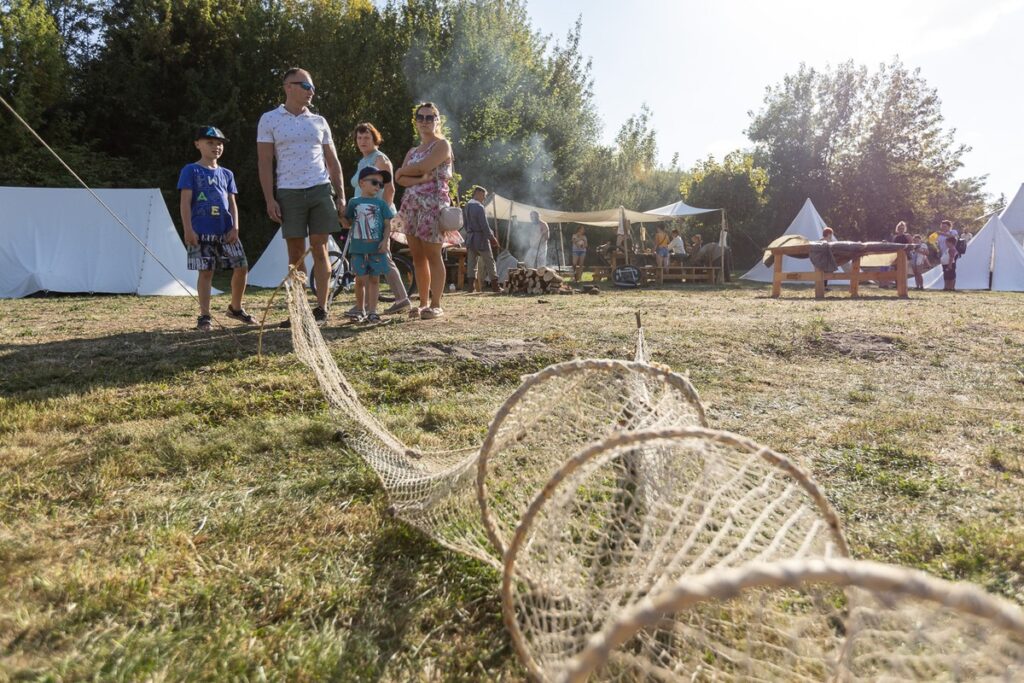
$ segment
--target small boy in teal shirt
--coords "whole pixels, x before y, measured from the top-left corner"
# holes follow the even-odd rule
[[[388,204],[375,196],[380,188],[384,187],[391,179],[390,172],[367,166],[359,174],[358,181],[362,196],[348,201],[343,224],[350,229],[349,238],[350,267],[357,280],[357,292],[362,291],[362,300],[355,301],[360,313],[355,319],[360,322],[378,322],[382,319],[376,312],[379,290],[379,277],[388,273],[389,266],[386,256],[390,246],[391,220],[395,214]]]

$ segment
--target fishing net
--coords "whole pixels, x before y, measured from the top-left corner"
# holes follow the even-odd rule
[[[725,569],[680,580],[657,595],[622,612],[576,656],[551,678],[560,681],[584,681],[591,675],[600,680],[710,681],[761,680],[816,681],[1015,681],[1024,679],[1024,616],[1017,607],[974,586],[947,582],[910,569],[842,558],[790,560]]]
[[[706,429],[705,410],[689,380],[651,362],[642,327],[638,327],[633,361],[585,360],[556,364],[528,377],[497,411],[482,446],[432,452],[406,447],[367,410],[335,363],[308,307],[302,275],[293,272],[285,283],[295,354],[313,371],[348,446],[374,469],[386,490],[393,514],[446,546],[503,570],[502,607],[517,653],[534,679],[582,681],[593,672],[602,680],[1013,680],[1021,678],[1023,617],[1010,606],[979,591],[938,581],[915,572],[846,560],[848,551],[836,514],[809,476],[783,456],[738,436]]]
[[[520,658],[536,678],[549,679],[624,610],[685,576],[775,559],[845,556],[849,553],[836,514],[807,474],[784,457],[737,435],[700,428],[671,428],[617,434],[586,448],[568,460],[530,504],[509,545],[503,576],[503,605],[505,620]],[[718,621],[706,624],[712,631],[725,625]]]
[[[565,460],[585,445],[618,432],[662,426],[705,425],[704,409],[690,381],[664,368],[648,364],[642,330],[638,332],[635,356],[642,361],[588,360],[556,364],[525,378],[523,383],[498,410],[482,447],[430,452],[409,448],[393,435],[362,405],[353,389],[335,363],[310,311],[299,273],[285,281],[295,355],[313,371],[345,438],[345,443],[374,469],[387,493],[395,516],[418,528],[446,546],[500,568],[504,546],[500,541],[510,534],[529,502]]]

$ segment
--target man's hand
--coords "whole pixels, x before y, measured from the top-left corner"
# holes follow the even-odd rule
[[[342,197],[337,202],[337,212],[340,220],[344,216],[346,209],[347,203],[346,199]]]
[[[237,242],[239,238],[239,232],[237,228],[233,228],[225,234],[225,244],[233,244]]]
[[[184,228],[184,241],[186,245],[191,246],[196,246],[199,244],[197,234],[189,227]]]
[[[271,199],[267,201],[266,208],[268,217],[273,221],[277,223],[282,223],[283,221],[280,206],[276,199]]]

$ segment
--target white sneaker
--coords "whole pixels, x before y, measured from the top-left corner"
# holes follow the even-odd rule
[[[420,313],[420,318],[425,320],[434,319],[443,316],[443,309],[439,307],[432,307],[424,309]]]

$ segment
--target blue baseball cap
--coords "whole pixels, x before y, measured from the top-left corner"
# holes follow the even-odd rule
[[[358,181],[360,181],[369,176],[378,175],[382,177],[384,183],[386,184],[391,182],[391,174],[386,170],[382,170],[372,166],[369,166],[362,169],[359,173]]]
[[[197,131],[194,139],[197,140],[205,138],[218,139],[227,142],[228,140],[222,131],[214,126],[210,125],[200,127]]]

